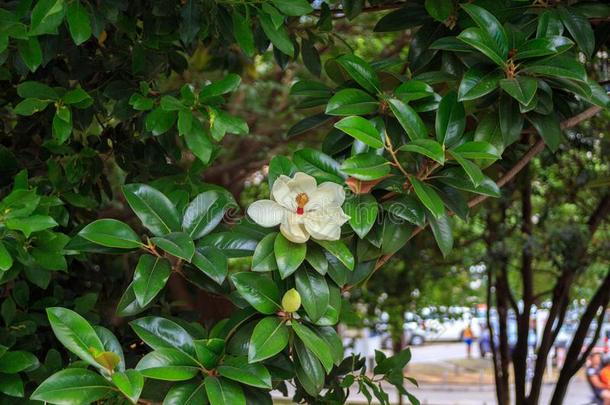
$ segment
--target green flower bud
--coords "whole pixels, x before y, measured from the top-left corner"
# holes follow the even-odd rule
[[[297,290],[293,288],[287,291],[284,295],[282,299],[282,307],[284,311],[290,313],[298,311],[301,305],[301,299],[300,295]]]

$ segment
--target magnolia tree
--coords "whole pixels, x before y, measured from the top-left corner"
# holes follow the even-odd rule
[[[416,404],[405,386],[404,367],[411,355],[407,349],[388,358],[378,351],[372,371],[358,355],[345,358],[342,342],[336,331],[350,291],[361,288],[408,240],[422,231],[431,231],[443,256],[452,249],[452,216],[467,219],[469,209],[500,191],[546,145],[551,152],[561,147],[562,131],[590,117],[609,104],[606,92],[586,70],[607,37],[608,6],[602,2],[548,1],[309,1],[303,0],[239,1],[186,0],[179,2],[153,1],[19,0],[1,3],[0,14],[1,145],[0,258],[1,313],[4,323],[0,339],[0,394],[59,404],[111,403],[218,404],[271,403],[271,390],[277,390],[301,403],[345,402],[350,389],[388,404],[387,382]],[[249,137],[249,124],[227,104],[241,83],[240,65],[269,61],[270,52],[280,68],[301,63],[311,72],[292,84],[291,94],[308,115],[292,127],[286,136],[323,135],[316,147],[297,149],[291,156],[271,155],[257,167],[267,175],[270,195],[251,204],[244,215],[230,191],[204,181],[233,137]],[[403,33],[397,57],[366,60],[352,53],[337,27],[350,21],[366,30]],[[205,305],[199,314],[180,304],[184,294],[198,290]],[[213,82],[195,75],[204,58],[222,76]],[[223,316],[205,316],[224,304]]]

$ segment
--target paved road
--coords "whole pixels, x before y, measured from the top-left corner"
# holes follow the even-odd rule
[[[411,363],[427,363],[440,362],[449,360],[462,359],[466,357],[466,347],[464,343],[460,342],[452,342],[448,343],[430,344],[422,346],[411,347],[412,357]],[[472,357],[479,357],[478,345],[475,343],[472,347]]]

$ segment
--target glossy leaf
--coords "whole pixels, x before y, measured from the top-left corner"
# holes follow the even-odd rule
[[[254,252],[252,260],[252,270],[260,272],[272,271],[278,269],[274,252],[274,243],[278,233],[270,233],[263,238],[258,244]]]
[[[464,131],[466,123],[464,105],[457,100],[457,94],[455,91],[451,91],[444,96],[439,106],[436,117],[435,125],[436,137],[439,142],[448,145],[453,145],[460,139]]]
[[[144,226],[157,236],[161,236],[181,229],[179,215],[174,205],[164,194],[152,187],[145,184],[128,184],[123,187],[123,193],[127,201]]]
[[[147,345],[156,350],[166,348],[171,348],[176,349],[193,358],[195,357],[195,349],[193,339],[185,329],[171,320],[156,316],[147,316],[149,317],[140,318],[130,322],[130,326],[134,331]]]
[[[379,102],[367,93],[358,89],[350,89],[341,90],[332,96],[327,103],[325,113],[329,115],[335,115],[339,116],[350,115],[365,115],[375,113],[379,108]]]
[[[200,194],[189,204],[184,213],[182,221],[182,229],[194,240],[199,239],[212,231],[221,221],[224,215],[228,203],[225,197],[216,191],[207,191]]]
[[[331,241],[329,240],[315,240],[316,243],[321,246],[335,257],[345,266],[350,270],[353,270],[355,265],[355,261],[354,257],[352,253],[344,242],[340,240]]]
[[[273,314],[281,309],[280,303],[281,299],[279,289],[272,279],[262,274],[251,272],[242,272],[231,275],[231,280],[242,298],[244,299],[257,310],[264,314]]]
[[[246,405],[246,400],[242,388],[236,383],[224,378],[210,377],[206,377],[204,383],[207,395],[211,405]]]
[[[433,160],[441,164],[444,164],[445,158],[445,153],[443,145],[436,141],[432,139],[417,139],[404,145],[399,148],[400,151],[404,151],[417,153],[428,157]]]
[[[375,198],[370,194],[357,194],[346,200],[343,207],[344,211],[350,218],[349,223],[352,228],[361,239],[365,237],[374,225],[378,212],[378,204]]]
[[[443,202],[440,197],[432,187],[424,183],[412,176],[409,179],[417,196],[422,203],[431,211],[433,215],[437,218],[443,215],[445,211]]]
[[[498,86],[499,81],[503,74],[497,70],[493,70],[490,72],[486,72],[475,66],[469,69],[464,76],[460,84],[458,91],[458,101],[465,101],[480,98],[494,91]]]
[[[370,65],[360,58],[354,55],[344,55],[336,59],[336,60],[359,85],[369,92],[374,94],[380,91],[381,88],[379,80],[376,73]]]
[[[112,380],[116,387],[120,390],[122,394],[126,396],[131,402],[136,403],[138,400],[142,392],[144,384],[144,379],[142,375],[136,370],[128,370],[124,372],[119,372],[112,374]]]
[[[86,404],[95,402],[101,399],[105,398],[113,393],[113,387],[107,380],[95,372],[81,368],[69,368],[58,372],[54,374],[41,383],[31,395],[31,399],[45,402],[53,404]]]
[[[299,293],[302,300],[302,305],[310,319],[314,322],[318,320],[325,312],[329,304],[329,292],[328,285],[325,278],[318,273],[307,269],[300,269],[296,274],[295,280],[296,288]]]
[[[283,279],[294,273],[304,260],[307,252],[307,245],[303,243],[295,243],[288,240],[279,232],[274,242],[274,252],[278,269],[282,279]]]
[[[334,127],[346,133],[356,139],[373,148],[383,148],[384,144],[382,137],[376,127],[368,120],[359,116],[350,116],[343,119],[334,124]]]
[[[251,336],[248,351],[248,360],[251,364],[274,356],[279,353],[287,346],[290,332],[285,324],[280,318],[273,316],[269,316],[258,322]]]
[[[94,366],[100,366],[93,356],[105,351],[103,344],[93,328],[83,317],[75,312],[65,308],[57,307],[46,308],[46,310],[50,325],[57,339],[70,351],[86,362]]]
[[[341,170],[346,174],[357,179],[366,181],[371,180],[375,180],[383,177],[390,172],[390,162],[376,153],[368,152],[355,155],[345,160],[341,166]]]
[[[498,55],[503,59],[507,57],[509,44],[507,35],[502,25],[495,16],[484,8],[473,4],[461,4],[462,7],[475,22],[479,27],[493,42]]]
[[[388,103],[393,114],[397,119],[411,140],[422,138],[427,138],[427,134],[428,132],[423,122],[417,113],[411,107],[399,100],[395,99],[389,99]]]
[[[325,340],[321,338],[313,331],[308,327],[303,324],[297,322],[293,322],[292,327],[296,334],[306,347],[308,349],[318,358],[327,372],[330,372],[333,366],[333,357],[330,349]]]
[[[140,257],[134,273],[133,288],[139,305],[143,307],[149,304],[165,286],[170,275],[171,271],[170,263],[165,259],[146,254]]]
[[[144,377],[168,381],[183,381],[188,380],[195,376],[199,371],[197,364],[188,356],[177,349],[171,348],[161,348],[145,355],[137,364],[136,368]]]
[[[184,260],[190,262],[195,252],[195,247],[193,241],[188,234],[181,232],[174,232],[161,236],[151,238],[151,242],[157,247],[163,250],[171,255]]]
[[[524,76],[518,76],[513,79],[503,79],[499,82],[502,89],[511,96],[524,105],[530,104],[537,90],[537,81],[535,78]]]

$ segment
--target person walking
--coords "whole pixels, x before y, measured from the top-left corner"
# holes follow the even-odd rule
[[[464,330],[463,333],[463,340],[466,344],[467,358],[471,358],[471,349],[474,338],[474,334],[470,324],[468,324]]]

